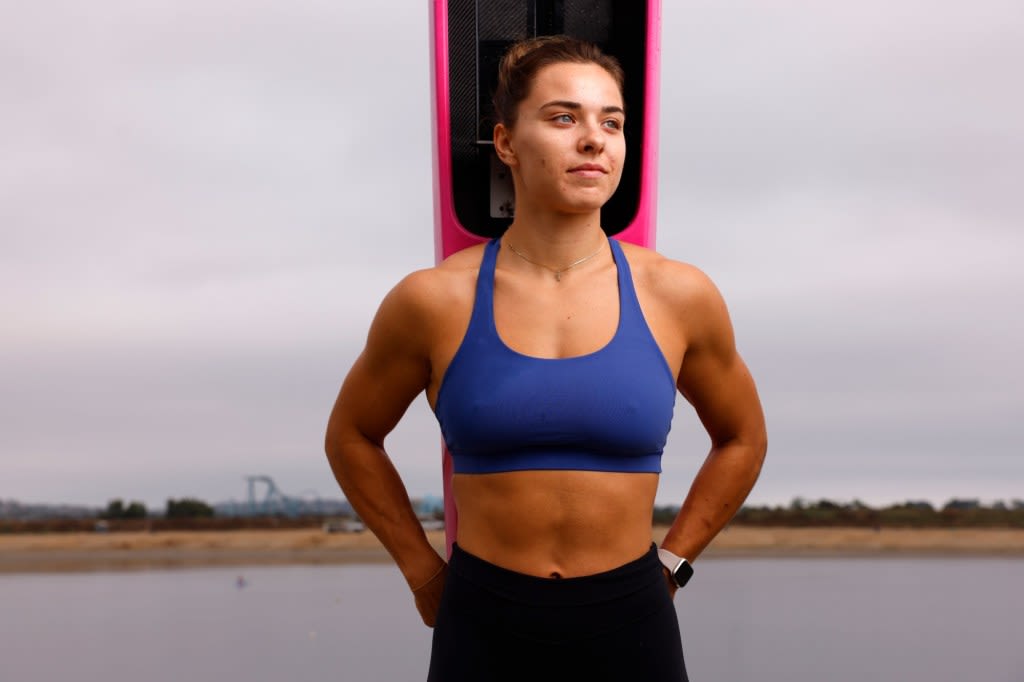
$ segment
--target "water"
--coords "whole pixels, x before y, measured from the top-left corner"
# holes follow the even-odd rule
[[[1020,628],[1024,615],[1024,560],[955,559],[855,559],[708,561],[701,564],[700,588],[676,597],[689,669],[695,681],[961,682],[967,680],[994,682],[1024,682],[1024,640]]]
[[[430,632],[420,622],[397,570],[385,564],[40,575],[0,575],[0,681],[113,681],[386,681],[423,680],[429,654]],[[699,562],[693,582],[676,597],[688,669],[694,682],[843,682],[848,681],[936,682],[969,680],[1024,682],[1024,639],[1019,628],[1024,617],[1024,560],[973,559],[821,559],[707,560]],[[239,574],[245,578],[245,587],[236,586]]]

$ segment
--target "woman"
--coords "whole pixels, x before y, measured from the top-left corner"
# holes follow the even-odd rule
[[[501,64],[496,95],[495,150],[512,172],[516,198],[515,220],[500,239],[461,251],[434,268],[409,275],[386,296],[372,324],[366,346],[344,382],[328,426],[326,447],[330,464],[349,501],[394,558],[407,581],[424,622],[435,627],[429,680],[588,679],[686,680],[676,616],[671,600],[693,561],[738,509],[757,477],[767,447],[764,420],[753,380],[736,351],[727,309],[713,284],[699,270],[642,248],[608,239],[600,226],[600,209],[617,188],[625,155],[621,67],[592,45],[559,36],[514,44]],[[449,566],[429,544],[382,442],[419,392],[425,391],[453,458],[452,488],[460,520]],[[695,408],[713,445],[658,553],[652,543],[652,511],[677,388]]]

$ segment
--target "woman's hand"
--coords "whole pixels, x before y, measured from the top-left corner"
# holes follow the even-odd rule
[[[663,567],[662,570],[665,577],[670,599],[674,601],[675,595],[678,589],[678,586],[670,573],[667,568]]]
[[[447,563],[442,563],[439,569],[427,582],[412,590],[416,607],[425,625],[429,627],[434,627],[447,575]]]

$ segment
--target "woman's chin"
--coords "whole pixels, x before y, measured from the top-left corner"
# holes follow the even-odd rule
[[[574,196],[564,197],[561,208],[564,213],[571,214],[587,214],[599,211],[607,202],[610,196],[604,193],[590,195],[586,194],[578,194]]]

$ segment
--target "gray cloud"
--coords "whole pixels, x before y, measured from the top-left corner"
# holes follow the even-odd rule
[[[5,321],[0,351],[0,497],[99,504],[116,495],[159,503],[168,496],[241,497],[246,473],[270,473],[287,490],[338,494],[320,450],[324,423],[342,376],[357,354],[378,300],[404,273],[433,263],[427,15],[423,3],[375,7],[341,3],[231,3],[37,4],[6,11],[0,70],[0,315]],[[989,0],[965,6],[904,1],[853,5],[665,3],[659,249],[706,269],[729,300],[741,349],[759,382],[771,429],[770,459],[752,501],[783,502],[796,495],[884,502],[909,497],[1022,497],[1023,326],[1018,312],[1024,204],[1016,187],[1024,173],[1024,95],[1014,86],[1024,54],[1024,28],[1017,3]],[[414,494],[440,491],[439,434],[422,398],[387,443]],[[707,439],[680,397],[659,500],[679,501],[707,448]]]

